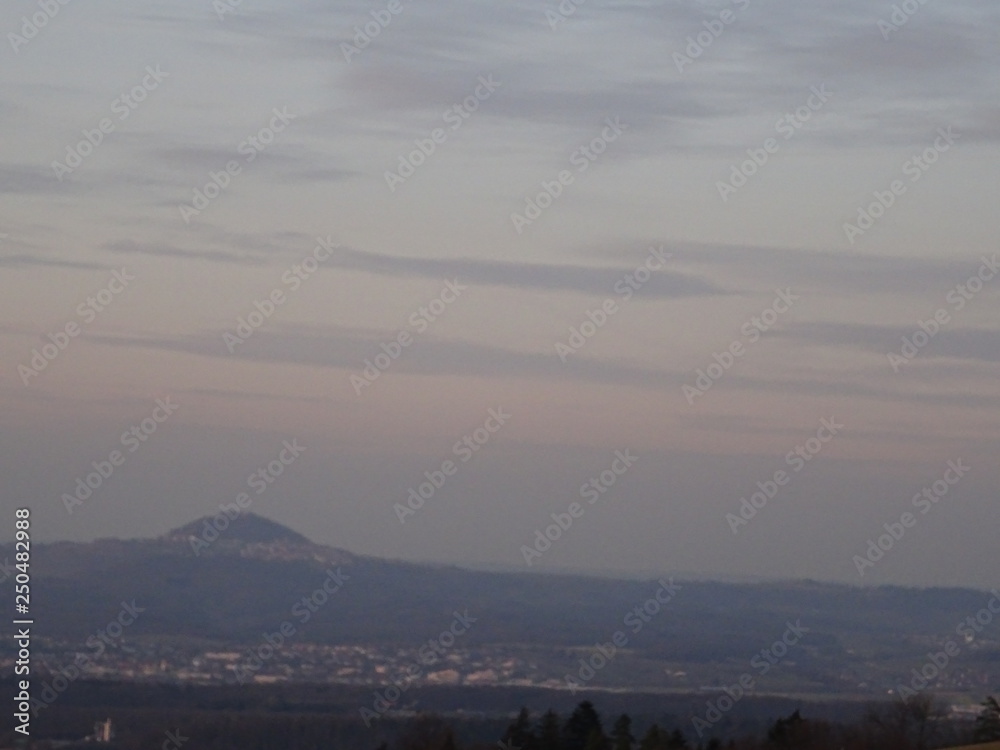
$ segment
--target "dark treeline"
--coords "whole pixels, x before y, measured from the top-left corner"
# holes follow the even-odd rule
[[[765,730],[746,734],[722,722],[697,734],[690,720],[679,726],[673,721],[635,723],[628,713],[615,713],[603,718],[591,701],[583,701],[570,711],[534,713],[525,708],[513,719],[497,719],[478,714],[387,716],[370,726],[347,712],[306,711],[274,701],[268,706],[251,698],[245,711],[201,701],[210,694],[197,691],[166,689],[161,704],[129,705],[101,700],[92,692],[78,705],[52,705],[33,722],[34,747],[44,750],[55,746],[61,750],[94,749],[94,743],[84,741],[97,720],[112,717],[116,731],[114,743],[97,745],[108,750],[485,750],[796,750],[929,750],[1000,739],[1000,706],[994,698],[986,698],[978,721],[953,722],[930,696],[920,694],[907,700],[872,705],[857,722],[838,722],[815,718],[797,710],[768,723]],[[0,747],[14,747],[19,736],[10,730],[0,733]],[[199,705],[174,706],[185,693]]]
[[[633,723],[628,714],[620,714],[608,728],[591,702],[583,701],[565,721],[551,710],[535,720],[526,709],[507,727],[499,746],[524,750],[926,750],[1000,740],[1000,705],[992,696],[982,703],[982,712],[975,723],[950,721],[945,708],[928,695],[916,695],[906,700],[872,706],[858,723],[842,724],[806,718],[797,710],[790,715],[776,720],[763,736],[727,737],[714,735],[710,728],[703,728],[699,738],[696,730],[651,725],[640,734],[633,733]],[[434,744],[412,743],[405,735],[394,750],[450,750],[455,747],[451,733],[440,728]]]

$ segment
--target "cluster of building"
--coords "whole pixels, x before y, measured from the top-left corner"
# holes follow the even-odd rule
[[[263,684],[281,682],[330,682],[344,684],[375,685],[405,678],[413,663],[421,663],[416,649],[393,649],[375,646],[347,645],[334,646],[306,643],[293,643],[277,648],[253,674],[252,682]],[[140,641],[130,641],[107,651],[93,661],[86,675],[92,678],[207,684],[235,683],[238,668],[250,658],[250,650],[232,646],[206,650]],[[547,675],[537,659],[496,646],[490,649],[454,649],[422,667],[417,684],[485,686],[494,685],[556,687],[562,683],[554,674]],[[52,671],[73,662],[80,646],[71,643],[49,642],[39,646],[38,661]],[[0,671],[12,668],[5,656],[0,656]]]
[[[238,684],[241,668],[252,683],[320,682],[367,686],[395,684],[470,686],[509,686],[566,689],[566,676],[593,650],[491,645],[448,649],[429,663],[417,649],[369,645],[327,645],[290,641],[263,654],[246,646],[226,645],[203,647],[180,640],[175,645],[161,640],[126,640],[93,659],[86,673],[90,678],[132,681],[207,684]],[[588,688],[688,691],[710,691],[725,683],[730,670],[740,665],[661,663],[624,653],[614,658]],[[790,664],[775,691],[787,691],[796,679],[822,685],[826,693],[887,696],[903,674],[887,664],[859,664],[830,671],[821,664]],[[991,692],[1000,681],[1000,662],[977,658],[974,662],[956,663],[941,671],[929,689],[936,692],[981,696]],[[81,645],[42,639],[35,648],[38,663],[53,672],[72,663],[81,649]],[[0,654],[0,671],[13,670],[13,652]],[[256,660],[252,671],[245,667],[252,658]]]

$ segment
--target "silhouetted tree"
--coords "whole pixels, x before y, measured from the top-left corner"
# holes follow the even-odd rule
[[[537,743],[538,750],[561,750],[562,737],[560,727],[560,720],[558,715],[550,709],[541,717],[537,733]]]
[[[589,734],[583,750],[610,750],[610,743],[608,738],[599,729],[592,729]]]
[[[632,720],[627,714],[622,714],[616,721],[612,729],[613,750],[632,750],[635,739],[631,733]]]
[[[685,750],[688,746],[687,739],[681,731],[680,729],[674,729],[667,740],[666,747],[670,750]]]
[[[1000,704],[995,697],[989,696],[982,702],[983,710],[976,719],[975,734],[975,738],[977,742],[991,742],[1000,740]]]
[[[524,706],[514,721],[508,726],[503,735],[501,741],[505,746],[522,750],[534,750],[537,746],[536,738],[531,725],[530,711]]]
[[[563,750],[592,750],[588,745],[605,739],[599,715],[590,701],[582,701],[574,710],[565,725],[563,741]],[[591,736],[592,732],[596,732],[597,740]]]
[[[771,744],[779,748],[790,747],[795,740],[798,729],[803,722],[800,712],[798,709],[786,719],[778,719],[768,732],[768,739]]]
[[[867,741],[870,745],[888,750],[902,749],[925,750],[933,742],[946,712],[942,706],[936,702],[933,696],[928,694],[916,694],[908,696],[905,700],[897,700],[889,704],[874,706],[867,711],[863,721]]]
[[[654,723],[649,728],[641,740],[639,746],[639,750],[663,750],[666,744],[666,737],[664,732],[660,729],[658,725]]]
[[[905,709],[913,728],[913,739],[916,750],[925,750],[935,739],[939,721],[945,717],[947,713],[943,706],[937,703],[933,695],[921,693],[906,699],[904,703]]]

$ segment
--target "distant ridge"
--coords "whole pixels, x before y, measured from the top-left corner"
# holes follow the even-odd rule
[[[221,532],[227,540],[254,543],[289,542],[297,544],[308,545],[313,543],[308,538],[281,524],[251,512],[246,512],[233,519],[227,519],[229,523]],[[201,537],[206,527],[206,521],[210,526],[214,517],[206,516],[167,532],[163,538],[172,541],[186,541],[191,537]]]
[[[281,524],[250,512],[234,518],[206,516],[157,538],[40,544],[32,547],[33,615],[46,623],[45,635],[75,648],[102,632],[124,603],[143,609],[126,636],[136,649],[211,647],[222,652],[257,643],[288,621],[296,627],[295,644],[392,649],[416,647],[460,617],[475,623],[456,643],[456,649],[488,648],[518,655],[507,677],[522,686],[553,680],[563,690],[566,669],[578,675],[580,653],[590,654],[620,631],[627,637],[629,657],[602,673],[600,685],[677,690],[730,685],[724,665],[738,665],[778,647],[786,649],[792,628],[807,633],[781,671],[781,691],[881,697],[912,683],[906,671],[927,660],[928,638],[960,640],[970,614],[981,623],[997,609],[994,593],[963,589],[869,588],[801,581],[744,584],[651,577],[645,580],[617,580],[576,575],[539,575],[533,571],[485,572],[368,557],[314,542]],[[943,686],[981,700],[981,685],[994,674],[1000,651],[993,641],[975,636],[980,650],[973,652],[962,637],[962,668],[982,682],[951,682]],[[14,544],[0,545],[0,564],[16,560]],[[477,656],[464,656],[452,654],[480,673]],[[298,608],[305,599],[316,604],[316,610]],[[365,666],[365,679],[383,679]],[[331,594],[330,581],[344,581]]]

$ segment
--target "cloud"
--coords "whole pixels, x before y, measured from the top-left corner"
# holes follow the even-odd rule
[[[34,194],[53,195],[67,195],[80,190],[69,180],[59,182],[53,170],[33,165],[0,164],[0,193],[16,195]]]
[[[197,240],[204,246],[196,249],[184,248],[167,242],[157,241],[140,242],[130,239],[108,241],[101,247],[115,254],[127,254],[188,260],[198,260],[217,263],[242,265],[250,267],[277,265],[290,259],[299,257],[315,244],[315,239],[302,233],[285,231],[252,233],[228,231],[208,226],[201,230]]]
[[[521,352],[477,342],[435,339],[424,335],[394,363],[387,373],[455,377],[501,378],[528,377],[627,386],[670,392],[683,406],[682,385],[694,383],[693,372],[651,367],[624,360],[602,360],[574,354],[564,364],[555,353]],[[350,328],[321,328],[298,325],[282,325],[270,330],[258,330],[230,355],[220,333],[171,336],[153,335],[128,336],[84,333],[84,337],[98,344],[128,348],[150,348],[209,357],[344,369],[344,390],[351,393],[348,374],[359,374],[369,360],[381,352],[380,345],[394,336],[386,333]],[[957,393],[937,382],[935,390],[907,391],[884,379],[881,385],[869,385],[864,374],[849,381],[843,374],[807,367],[795,377],[761,377],[729,373],[715,385],[714,389],[817,397],[866,398],[882,402],[894,401],[974,407],[981,404],[981,396],[971,393]]]
[[[303,182],[309,183],[342,181],[354,177],[357,173],[332,162],[328,155],[303,145],[300,139],[292,133],[281,143],[281,133],[276,140],[257,154],[251,169],[266,171],[272,180],[279,180],[286,183]],[[223,170],[228,162],[236,161],[244,171],[250,169],[246,155],[239,152],[245,135],[234,140],[231,146],[185,145],[154,149],[153,153],[164,163],[175,171],[174,181],[188,189],[204,180],[209,171]],[[254,130],[259,124],[253,123],[247,125],[247,132]],[[148,136],[147,140],[155,141],[157,136]]]
[[[801,344],[856,349],[884,354],[891,352],[900,353],[904,337],[912,341],[915,333],[920,330],[916,325],[905,326],[820,322],[791,324],[773,334]],[[949,358],[989,363],[1000,363],[1000,331],[964,328],[950,328],[945,325],[932,336],[915,359]]]
[[[456,278],[465,283],[550,291],[562,291],[598,295],[612,295],[616,283],[626,274],[635,271],[635,266],[614,268],[564,264],[521,263],[472,259],[408,258],[341,248],[325,266],[401,278]],[[669,299],[729,294],[727,290],[699,277],[666,270],[659,270],[654,272],[642,288],[643,297]]]
[[[655,131],[657,138],[627,147],[645,153],[697,147],[723,149],[742,144],[746,128],[730,127],[726,134],[704,125],[720,122],[734,126],[750,117],[773,118],[795,105],[809,86],[829,82],[838,92],[838,127],[807,132],[819,143],[853,149],[882,145],[923,145],[929,132],[942,125],[977,126],[977,136],[987,139],[993,130],[985,127],[997,92],[998,51],[992,41],[1000,24],[998,9],[964,3],[921,7],[913,19],[887,42],[876,23],[892,14],[892,4],[826,1],[798,7],[774,3],[731,3],[707,8],[690,3],[651,3],[641,7],[594,3],[582,6],[553,32],[541,7],[512,3],[506,7],[450,2],[408,7],[342,73],[342,84],[365,102],[364,113],[417,112],[447,105],[468,81],[456,60],[475,61],[475,72],[493,72],[507,84],[482,116],[584,129],[606,114],[619,115],[637,131]],[[325,29],[325,15],[336,12],[346,27],[336,38],[302,26],[303,17],[289,14],[281,20],[281,46],[303,56],[325,61],[338,57],[339,41],[349,41],[355,26],[369,20],[361,6],[354,17],[342,7],[321,6],[309,14],[317,28]],[[673,59],[728,4],[737,18],[690,68],[679,72]],[[621,57],[594,54],[591,39],[596,27],[608,49],[630,51]],[[249,21],[243,31],[264,35],[274,30]]]
[[[333,251],[333,257],[323,263],[323,269],[336,269],[404,279],[423,278],[436,280],[457,278],[461,283],[545,291],[558,291],[591,295],[613,295],[615,286],[625,274],[632,273],[637,266],[602,267],[568,264],[525,263],[459,258],[455,259],[406,257],[366,252],[342,247]],[[194,250],[180,248],[166,243],[119,240],[106,243],[104,248],[117,254],[135,254],[257,266],[299,255],[314,241],[305,235],[286,233],[270,237],[212,230],[206,242],[229,246],[235,250],[211,249]],[[732,294],[727,289],[697,276],[666,270],[654,271],[642,288],[643,297],[651,299],[675,299]]]
[[[110,270],[110,266],[98,263],[85,261],[75,261],[64,259],[25,254],[0,255],[0,267],[9,268],[39,267],[68,269],[73,270]]]
[[[219,263],[231,263],[252,266],[259,266],[265,263],[260,257],[217,250],[188,250],[162,243],[153,242],[141,243],[131,240],[118,240],[106,243],[104,247],[111,252],[118,254],[142,255],[187,260],[201,260]]]
[[[386,340],[388,334],[358,329],[284,325],[272,330],[259,330],[230,356],[221,334],[198,334],[174,336],[118,336],[95,334],[86,336],[96,343],[121,347],[150,348],[183,352],[204,356],[337,368],[359,373],[365,366],[364,360],[372,358],[381,351],[380,344]],[[469,377],[524,377],[528,376],[577,379],[651,386],[664,385],[664,373],[655,369],[574,357],[563,364],[555,353],[519,352],[486,344],[429,338],[425,336],[393,365],[393,372],[424,375],[457,375]],[[350,387],[345,375],[344,387]]]
[[[703,272],[710,269],[713,276],[728,273],[745,282],[749,279],[765,282],[769,288],[779,284],[787,284],[845,295],[865,294],[926,295],[929,290],[940,289],[941,295],[976,271],[982,261],[981,256],[939,258],[878,255],[863,255],[841,251],[825,251],[752,245],[684,242],[654,239],[643,244],[662,247],[671,254],[672,262],[680,267],[691,266]],[[583,247],[578,251],[588,256],[620,259],[624,256],[632,257],[636,242],[613,241],[606,244]],[[741,290],[750,287],[745,283],[740,285]]]

